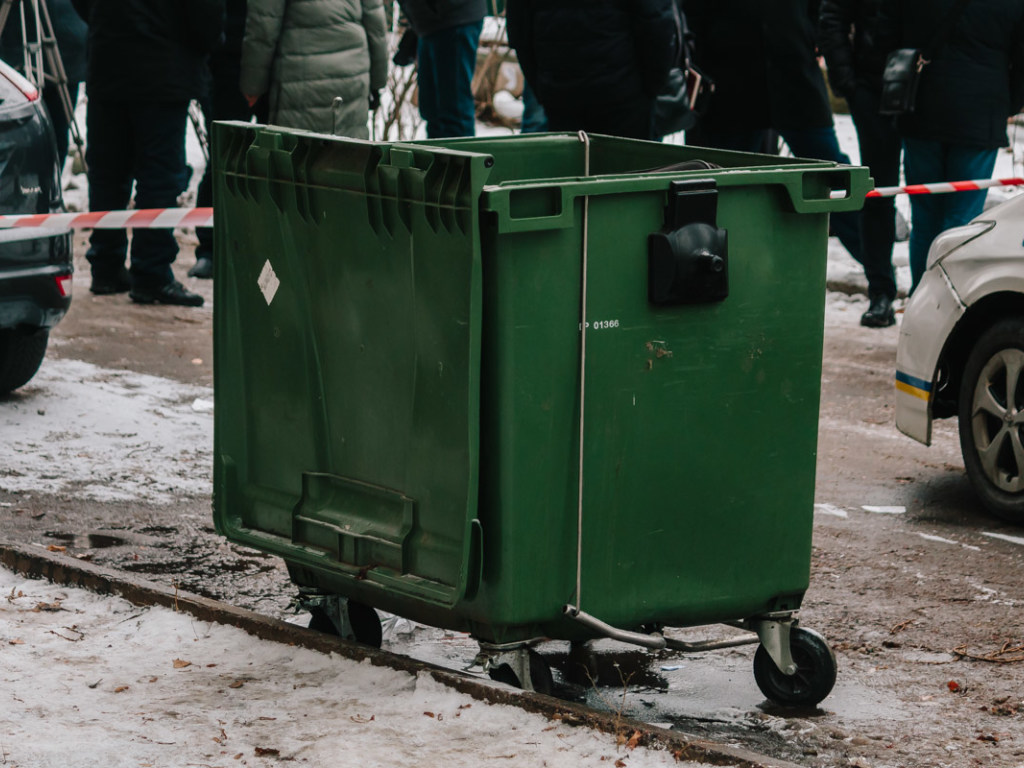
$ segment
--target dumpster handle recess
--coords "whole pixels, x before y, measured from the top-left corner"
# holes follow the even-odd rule
[[[797,175],[786,176],[784,183],[795,211],[802,214],[811,213],[827,213],[837,211],[858,209],[862,206],[865,194],[872,186],[870,175],[855,173],[849,166],[838,166],[830,169],[808,169]]]

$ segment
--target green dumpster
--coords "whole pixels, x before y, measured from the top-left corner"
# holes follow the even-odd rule
[[[691,648],[662,634],[662,628],[730,622],[756,633],[755,675],[766,696],[785,703],[817,703],[835,680],[835,660],[821,636],[794,624],[809,578],[829,212],[857,209],[871,183],[866,168],[579,134],[558,134],[403,143],[371,143],[269,127],[231,123],[215,125],[215,524],[227,539],[283,558],[314,613],[314,625],[379,645],[381,632],[372,608],[475,635],[491,675],[543,690],[550,682],[531,646],[541,638],[583,641],[606,636],[652,648]]]

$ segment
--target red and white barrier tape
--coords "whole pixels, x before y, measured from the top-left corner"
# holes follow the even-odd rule
[[[0,216],[0,229],[42,229],[62,231],[83,229],[171,228],[213,226],[213,209],[209,207],[197,208],[175,208],[75,213],[7,215]]]
[[[975,191],[989,188],[1007,186],[1024,186],[1024,178],[1008,178],[1004,179],[994,179],[937,183],[875,188],[866,194],[867,198],[880,197],[890,197],[902,194],[914,195],[927,194],[939,194],[966,191]]]
[[[208,227],[213,225],[213,208],[209,207],[192,208],[142,209],[138,210],[45,214],[0,215],[0,230],[21,229],[45,229],[50,234],[80,229],[121,229],[144,228]],[[996,187],[1024,186],[1024,178],[1012,178],[962,181],[875,188],[866,194],[867,198],[888,197],[899,195],[937,194],[978,190]]]

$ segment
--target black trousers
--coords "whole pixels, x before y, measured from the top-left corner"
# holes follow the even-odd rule
[[[135,207],[139,209],[176,207],[178,197],[186,186],[185,137],[188,102],[144,103],[113,101],[91,98],[87,108],[89,205],[91,211],[122,210],[128,206],[135,183]],[[132,234],[130,271],[133,284],[145,288],[155,288],[173,281],[171,266],[179,250],[172,229],[135,229]],[[112,276],[124,266],[128,250],[128,237],[124,230],[97,230],[93,231],[87,256],[94,275]]]
[[[44,87],[42,94],[42,99],[50,115],[54,131],[57,148],[57,155],[61,170],[66,159],[70,143],[70,121],[64,109],[59,90],[55,85],[49,84]],[[72,109],[77,102],[80,86],[79,82],[69,82],[67,86]]]
[[[240,70],[240,53],[217,51],[209,60],[209,80],[206,94],[200,101],[208,133],[212,141],[212,122],[217,121],[249,121],[255,114],[257,122],[265,123],[269,120],[266,96],[261,97],[254,107],[250,108],[239,88]],[[212,154],[197,190],[197,207],[208,207],[213,205],[213,181],[212,171],[213,159]],[[199,243],[196,248],[196,258],[213,257],[213,229],[209,227],[197,227],[196,232]]]
[[[879,95],[869,88],[859,86],[847,100],[858,136],[862,164],[869,167],[877,187],[899,185],[901,141],[892,118],[878,114]],[[895,204],[893,198],[868,198],[861,213],[861,262],[867,279],[869,296],[886,296],[893,300],[896,296],[896,285],[892,259],[892,253],[895,236]]]

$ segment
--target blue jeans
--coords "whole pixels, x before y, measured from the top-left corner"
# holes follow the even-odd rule
[[[524,107],[521,122],[521,133],[534,133],[545,132],[549,126],[546,114],[529,83],[524,83],[522,98]]]
[[[475,68],[478,45],[483,23],[482,21],[445,29],[419,39],[417,54],[418,67],[417,72],[419,107],[422,118],[426,121],[428,138],[437,138],[471,136],[475,135],[475,101],[472,90],[472,81]]]
[[[796,157],[814,159],[849,164],[850,158],[842,152],[833,125],[824,127],[799,129],[782,129],[778,131]],[[699,131],[692,132],[693,143],[697,145],[729,150],[748,152],[762,152],[771,133],[767,130],[754,129],[750,130],[718,131],[709,132]],[[860,211],[831,214],[830,225],[833,232],[854,259],[862,263]]]
[[[163,103],[113,102],[92,98],[87,107],[89,207],[91,211],[124,210],[130,202],[133,180],[135,184],[136,209],[176,207],[178,196],[186,187],[185,136],[188,103],[184,101]],[[132,234],[130,271],[133,284],[146,288],[155,288],[173,281],[171,266],[177,256],[178,248],[172,229],[136,229]],[[94,275],[112,276],[123,268],[128,249],[127,233],[123,230],[97,230],[91,236],[87,257]]]
[[[904,142],[904,171],[907,184],[921,184],[991,178],[997,157],[997,150],[923,140],[906,138]],[[965,224],[983,212],[987,190],[943,194],[911,196],[910,262],[912,279],[911,292],[917,286],[926,268],[928,252],[933,241],[944,230]]]

